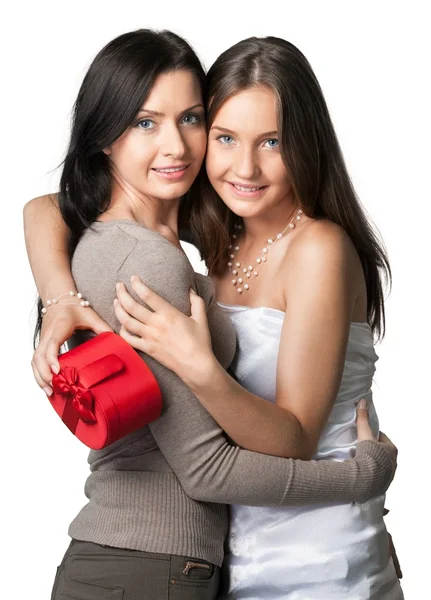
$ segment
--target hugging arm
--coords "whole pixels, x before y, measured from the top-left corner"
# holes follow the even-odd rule
[[[180,378],[160,364],[142,355],[151,367],[162,389],[164,405],[163,415],[149,426],[156,442],[188,495],[196,500],[214,502],[262,506],[283,506],[337,501],[342,502],[362,502],[386,490],[393,475],[392,463],[382,444],[370,440],[359,444],[356,458],[344,462],[322,461],[304,461],[280,458],[251,452],[230,444],[221,429]],[[175,264],[174,257],[164,257],[163,263],[157,264],[155,253],[138,245],[124,263],[117,277],[133,293],[130,283],[130,276],[137,275],[153,290],[186,314],[190,310],[189,289],[193,284]]]
[[[45,305],[47,299],[51,299],[70,291],[78,291],[71,273],[69,250],[69,230],[64,222],[58,206],[58,199],[56,194],[35,198],[26,204],[23,212],[26,247],[30,264],[39,295]],[[110,327],[88,306],[84,311],[75,297],[76,306],[52,305],[43,319],[40,342],[32,358],[32,368],[37,383],[49,396],[52,392],[51,385],[53,370],[60,368],[57,358],[61,345],[78,329],[89,329],[98,334],[104,331],[110,331]]]
[[[281,267],[277,277],[286,297],[286,309],[283,319],[278,356],[276,399],[272,403],[243,387],[221,367],[214,354],[214,341],[209,333],[209,324],[214,323],[221,310],[213,300],[208,308],[199,296],[191,294],[191,316],[187,317],[158,295],[137,277],[132,284],[134,290],[155,312],[142,311],[138,305],[123,288],[119,288],[116,315],[127,331],[121,334],[134,347],[145,352],[175,372],[187,385],[206,409],[233,440],[241,447],[258,452],[288,458],[310,459],[315,454],[320,436],[329,416],[338,392],[346,355],[346,349],[354,307],[362,293],[359,259],[347,235],[333,224],[315,223],[311,234],[291,249],[285,266]]]
[[[68,248],[69,240],[69,231],[62,218],[58,205],[57,194],[37,197],[25,205],[23,214],[24,220],[24,230],[27,252],[34,279],[38,288],[39,295],[43,298],[53,298],[61,294],[65,290],[75,290],[75,284],[70,269],[70,260]]]
[[[341,502],[364,501],[385,491],[393,476],[394,467],[384,445],[370,441],[359,444],[356,458],[342,463],[318,461],[303,462],[298,460],[278,458],[247,451],[229,444],[221,429],[182,381],[170,371],[144,356],[161,384],[164,398],[164,411],[162,417],[150,425],[151,430],[160,448],[188,494],[195,500],[268,506],[305,504],[335,501]],[[27,210],[31,230],[42,216],[45,235],[39,234],[40,245],[37,253],[29,247],[35,243],[27,228],[27,243],[34,274],[41,295],[47,297],[62,293],[64,289],[57,289],[59,282],[67,288],[73,289],[68,260],[64,252],[67,247],[67,231],[59,213],[49,211],[32,216]],[[130,286],[130,275],[139,275],[153,289],[186,314],[189,309],[189,289],[192,281],[182,276],[173,259],[171,264],[164,255],[162,263],[156,266],[151,253],[139,251],[138,245],[124,263],[118,275],[119,280]],[[74,307],[55,308],[47,313],[52,322],[70,313]],[[92,311],[79,308],[80,319],[85,320]],[[53,245],[54,240],[63,240],[64,245],[59,248]],[[43,258],[52,252],[52,261],[43,263]],[[63,336],[56,331],[56,344]],[[60,228],[50,228],[54,219]],[[58,346],[68,338],[70,334],[64,337]],[[171,271],[165,271],[169,263]],[[47,362],[45,348],[43,358]]]

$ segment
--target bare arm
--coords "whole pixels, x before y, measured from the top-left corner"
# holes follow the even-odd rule
[[[24,230],[27,253],[34,278],[41,298],[53,298],[66,291],[76,289],[70,268],[70,261],[68,249],[69,231],[61,216],[58,206],[57,194],[53,194],[36,198],[28,202],[24,207]]]
[[[380,471],[386,460],[377,444],[370,442],[359,446],[356,460],[343,462],[323,461],[304,462],[254,453],[229,444],[222,431],[181,380],[170,371],[143,354],[161,386],[164,402],[164,410],[161,417],[149,425],[157,444],[180,481],[187,494],[195,500],[269,506],[305,504],[336,501],[363,501],[388,485],[389,481]],[[169,248],[164,252],[163,263],[158,263],[156,251],[137,247],[124,262],[117,279],[130,288],[130,278],[132,274],[137,274],[162,296],[182,311],[188,310],[189,290],[193,280],[188,280],[174,262],[176,254],[167,255]],[[384,470],[388,474],[389,458]]]
[[[61,216],[58,206],[58,199],[56,194],[35,198],[26,204],[23,211],[25,239],[28,256],[34,279],[40,296],[45,302],[69,291],[77,291],[71,271],[68,247],[69,231]],[[91,308],[83,309],[77,302],[77,306],[52,306],[44,317],[40,341],[32,360],[32,368],[37,383],[49,396],[52,392],[51,383],[53,370],[60,368],[57,359],[60,348],[76,329],[90,329],[97,333],[111,330]]]
[[[320,224],[293,248],[285,265],[285,273],[280,273],[281,285],[285,285],[287,304],[281,335],[277,369],[276,403],[270,403],[246,390],[225,373],[215,360],[208,362],[208,367],[198,374],[188,370],[192,378],[184,370],[185,380],[208,411],[236,443],[248,449],[279,456],[308,459],[314,455],[323,428],[328,418],[337,394],[342,374],[352,312],[357,285],[354,280],[355,264],[352,264],[352,254],[347,237],[331,224]]]
[[[343,368],[352,310],[357,285],[353,280],[354,266],[349,240],[342,231],[332,223],[315,224],[312,234],[291,251],[286,266],[286,275],[280,274],[281,282],[289,290],[279,351],[276,404],[271,403],[245,389],[226,373],[212,354],[207,321],[214,318],[211,312],[219,310],[216,304],[211,305],[207,313],[200,298],[192,296],[192,316],[188,319],[165,303],[161,302],[137,280],[132,286],[140,296],[147,294],[147,302],[156,311],[156,315],[150,314],[147,323],[144,315],[137,313],[131,299],[120,290],[117,295],[126,311],[149,326],[141,331],[134,321],[122,322],[125,327],[142,338],[139,343],[144,350],[146,341],[151,343],[151,354],[181,377],[212,416],[237,444],[250,450],[283,457],[309,459],[314,454],[322,430],[327,420],[337,393]],[[117,307],[117,317],[121,320],[122,316]]]

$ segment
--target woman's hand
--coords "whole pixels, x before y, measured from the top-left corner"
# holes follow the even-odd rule
[[[389,545],[389,549],[390,555],[392,558],[397,576],[399,579],[403,579],[403,575],[400,564],[395,547],[393,541],[391,534],[390,534],[388,530]],[[386,516],[390,511],[386,508],[384,508],[384,510],[383,515]]]
[[[115,307],[115,313],[122,326],[119,333],[131,346],[147,354],[174,372],[187,384],[202,376],[203,371],[215,360],[212,350],[210,333],[208,327],[205,302],[192,289],[190,293],[191,317],[187,316],[152,291],[137,277],[131,277],[133,289],[138,296],[151,310],[134,300],[122,283],[117,284],[117,299],[114,303]]]
[[[110,327],[102,320],[98,314],[89,307],[84,308],[78,304],[64,306],[59,304],[50,307],[44,316],[39,344],[34,353],[31,364],[36,381],[49,397],[52,393],[51,383],[52,379],[52,373],[58,373],[59,369],[58,355],[60,348],[65,341],[71,337],[75,330],[91,330],[98,334],[107,331],[112,331]]]
[[[357,409],[357,420],[358,442],[369,440],[377,442],[383,446],[389,455],[393,464],[396,469],[397,461],[398,449],[386,435],[381,431],[378,439],[373,433],[369,424],[367,402],[365,399],[361,399],[358,404]]]

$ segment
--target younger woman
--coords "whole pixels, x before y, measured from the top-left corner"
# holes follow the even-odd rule
[[[203,182],[201,200],[194,214],[202,252],[217,286],[217,298],[236,329],[239,347],[233,368],[237,382],[222,369],[212,353],[203,302],[192,294],[192,316],[188,319],[136,280],[132,287],[154,313],[138,305],[121,286],[115,314],[123,326],[121,335],[137,349],[148,353],[180,376],[229,436],[244,448],[280,456],[314,455],[315,459],[349,459],[356,447],[355,408],[361,396],[369,398],[371,425],[376,434],[379,423],[370,397],[376,359],[372,336],[384,332],[383,275],[390,272],[386,256],[376,240],[353,191],[319,84],[304,56],[291,43],[274,38],[244,40],[221,55],[208,73],[209,103],[206,170],[213,189]],[[384,495],[362,505],[344,504],[289,508],[232,507],[229,563],[230,598],[373,599],[402,599],[402,592],[388,549],[387,534],[383,521]]]

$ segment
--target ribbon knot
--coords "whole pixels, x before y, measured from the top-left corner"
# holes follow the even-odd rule
[[[93,424],[97,422],[94,412],[94,398],[91,390],[84,387],[80,381],[78,372],[76,368],[64,366],[58,374],[54,374],[52,381],[52,386],[55,393],[63,396],[66,403],[63,419],[67,426],[74,432],[79,419],[88,424]]]

